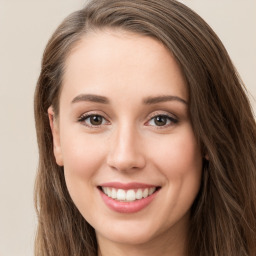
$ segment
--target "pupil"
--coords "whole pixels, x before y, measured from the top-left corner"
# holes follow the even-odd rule
[[[155,123],[157,126],[161,126],[165,125],[167,120],[166,121],[166,117],[162,116],[157,116],[155,119]]]
[[[102,123],[102,117],[97,115],[93,116],[91,116],[90,119],[91,124],[94,125],[101,125]]]

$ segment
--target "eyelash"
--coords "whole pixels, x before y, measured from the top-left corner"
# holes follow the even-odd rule
[[[158,114],[153,114],[153,115],[146,123],[147,126],[151,126],[149,124],[150,122],[155,120],[156,122],[156,118],[164,118],[166,122],[170,122],[168,124],[160,125],[151,125],[157,127],[157,129],[162,129],[167,128],[174,125],[178,123],[178,119],[166,114],[160,114],[156,113]]]
[[[179,121],[178,119],[166,114],[157,114],[159,113],[151,115],[150,119],[144,124],[147,126],[154,126],[158,128],[156,129],[163,129],[174,125],[178,123]],[[95,113],[87,113],[89,114],[85,114],[81,115],[78,119],[78,122],[83,123],[83,125],[84,125],[91,128],[100,128],[104,125],[108,125],[110,123],[103,115]],[[169,122],[168,124],[160,125],[150,125],[150,122],[155,119],[161,117],[159,118],[163,118]],[[89,119],[94,117],[97,117],[103,120],[104,123],[103,124],[95,125],[91,124],[91,121],[93,121]],[[87,124],[86,121],[88,119],[90,120],[90,124]]]
[[[81,115],[78,119],[78,122],[83,123],[83,125],[87,126],[88,127],[95,128],[99,128],[103,125],[106,125],[108,123],[109,125],[109,122],[103,115],[95,113],[87,113],[89,114],[85,114]],[[86,124],[86,120],[88,119],[91,120],[89,119],[94,117],[98,117],[103,119],[101,120],[105,120],[106,123],[98,125],[88,124]]]

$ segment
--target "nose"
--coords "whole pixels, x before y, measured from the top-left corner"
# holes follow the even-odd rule
[[[146,161],[139,133],[135,128],[130,125],[125,125],[117,129],[117,131],[112,133],[109,151],[107,158],[107,164],[113,169],[124,172],[130,172],[143,169],[146,165]]]

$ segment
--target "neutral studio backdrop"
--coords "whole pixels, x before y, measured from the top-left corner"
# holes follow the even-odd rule
[[[85,4],[86,0],[46,0],[42,1],[36,0],[0,0],[0,256],[32,256],[36,222],[36,218],[33,203],[33,188],[38,159],[33,114],[33,96],[37,78],[39,74],[41,58],[44,48],[50,36],[59,23],[71,12],[80,8]],[[188,5],[203,17],[212,27],[222,40],[248,89],[253,107],[256,111],[256,93],[255,75],[256,71],[256,0],[183,0],[182,2]]]

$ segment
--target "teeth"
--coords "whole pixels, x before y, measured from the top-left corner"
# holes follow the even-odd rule
[[[107,194],[107,188],[106,187],[102,187],[104,193]]]
[[[120,189],[118,189],[117,194],[117,200],[122,201],[124,201],[126,198],[126,194],[124,190]],[[110,195],[109,197],[111,197]]]
[[[116,189],[112,189],[112,193],[111,198],[116,199],[117,197],[117,193]]]
[[[102,187],[103,192],[109,197],[116,200],[121,201],[129,202],[142,199],[143,198],[145,198],[151,195],[156,191],[156,187],[149,188],[143,189],[137,189],[137,191],[136,191],[132,189],[128,190],[118,189],[107,187]]]
[[[107,194],[110,198],[112,195],[112,193],[111,188],[107,188]]]
[[[148,189],[145,189],[143,192],[143,198],[149,197],[148,196]]]
[[[138,189],[136,193],[136,199],[140,200],[142,197],[142,189]]]
[[[150,187],[148,194],[150,195],[154,193],[156,189],[157,188],[152,187],[151,189]]]
[[[135,199],[135,191],[133,190],[128,190],[126,193],[126,201],[134,201]]]

